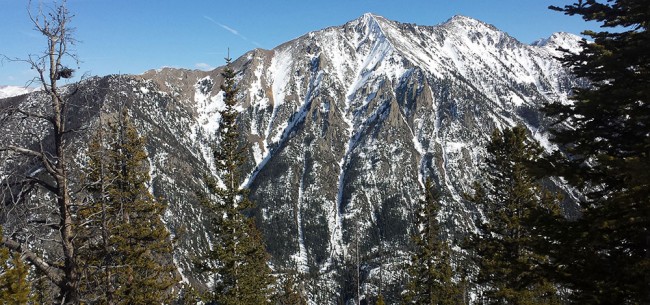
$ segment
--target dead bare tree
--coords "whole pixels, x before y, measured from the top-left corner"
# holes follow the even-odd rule
[[[0,123],[15,122],[14,127],[26,129],[40,128],[34,134],[24,133],[20,136],[28,138],[12,140],[12,143],[0,143],[0,151],[5,159],[2,169],[3,191],[2,189],[3,209],[29,210],[20,214],[26,219],[21,220],[22,225],[38,226],[40,233],[23,233],[26,229],[19,224],[14,226],[14,231],[5,233],[1,240],[1,244],[16,252],[20,252],[29,262],[43,273],[59,290],[59,303],[64,304],[78,304],[80,300],[78,289],[80,276],[77,264],[75,242],[75,213],[69,178],[69,168],[72,164],[68,155],[67,141],[71,130],[66,128],[68,100],[70,88],[61,87],[58,82],[63,78],[71,78],[73,70],[65,66],[66,62],[77,60],[71,50],[75,43],[69,23],[72,19],[64,0],[52,7],[44,7],[39,4],[36,9],[29,3],[28,14],[35,27],[36,31],[46,38],[47,47],[41,55],[31,55],[26,59],[11,59],[27,63],[38,75],[35,80],[41,87],[41,96],[45,96],[47,101],[45,105],[26,106],[20,103],[2,105]],[[47,232],[37,238],[49,238],[50,243],[56,246],[57,255],[44,255],[35,245],[34,240],[26,237]],[[46,205],[29,205],[35,197],[46,198]],[[17,215],[4,211],[5,218]],[[28,128],[19,124],[33,124]]]

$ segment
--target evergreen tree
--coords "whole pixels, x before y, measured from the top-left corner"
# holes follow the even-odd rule
[[[85,300],[105,304],[115,304],[115,268],[117,255],[111,242],[111,236],[115,233],[114,226],[117,207],[110,204],[109,186],[113,178],[109,170],[108,149],[111,142],[106,136],[107,132],[106,127],[100,126],[88,145],[88,161],[84,183],[89,193],[87,202],[80,207],[78,214],[80,223],[78,241],[79,248],[78,252],[82,263],[81,277],[79,290]]]
[[[285,274],[283,282],[282,287],[275,298],[274,304],[281,305],[307,305],[307,301],[302,292],[302,288],[300,290],[301,282],[300,278],[297,273],[292,269],[291,271]]]
[[[378,296],[375,304],[378,305],[384,305],[386,304],[384,300],[384,298],[382,294],[378,294],[380,295]]]
[[[420,204],[420,208],[416,214],[416,233],[412,236],[415,247],[415,251],[411,258],[411,263],[408,270],[409,278],[405,300],[406,304],[452,305],[461,304],[462,296],[459,286],[452,280],[453,272],[450,262],[451,248],[440,236],[440,228],[437,218],[440,207],[439,201],[440,195],[434,188],[430,179],[427,179],[425,186],[425,199]]]
[[[147,187],[149,180],[147,157],[144,147],[144,141],[138,134],[134,126],[129,122],[127,112],[122,112],[116,122],[109,124],[108,133],[101,129],[89,147],[89,189],[94,195],[79,213],[84,224],[81,239],[85,243],[80,249],[80,254],[85,266],[82,290],[90,302],[104,304],[154,304],[167,303],[173,299],[169,289],[178,282],[172,258],[172,246],[169,234],[161,219],[166,206],[151,195]]]
[[[175,303],[177,305],[192,305],[201,304],[202,298],[200,294],[192,285],[184,283],[180,290],[179,296]]]
[[[476,191],[471,201],[481,206],[485,214],[485,222],[476,223],[481,233],[472,237],[470,244],[475,253],[479,272],[475,282],[484,289],[480,300],[488,304],[557,304],[559,300],[554,285],[541,270],[549,263],[549,258],[539,252],[539,243],[545,241],[538,227],[546,225],[542,222],[559,214],[559,208],[555,199],[541,188],[529,171],[529,166],[540,158],[542,150],[537,144],[529,140],[523,127],[516,127],[502,132],[495,130],[487,147],[488,155],[482,184],[476,185]]]
[[[31,301],[34,304],[50,304],[54,298],[54,294],[53,285],[49,279],[43,273],[39,268],[35,268],[33,274],[33,279]]]
[[[244,214],[255,206],[248,198],[248,190],[240,188],[241,179],[240,170],[245,161],[246,149],[240,142],[236,119],[238,114],[235,108],[236,104],[235,72],[229,67],[231,59],[227,58],[227,66],[223,72],[224,82],[221,86],[224,96],[225,109],[220,111],[221,119],[218,133],[219,145],[214,148],[214,159],[217,171],[220,175],[221,181],[210,178],[206,179],[209,193],[201,199],[211,215],[213,237],[216,241],[208,256],[209,260],[216,263],[216,268],[209,267],[208,262],[203,266],[216,274],[216,282],[211,298],[219,304],[265,304],[270,300],[272,279],[270,268],[267,264],[269,258],[261,234],[255,225],[253,218]]]
[[[30,289],[30,284],[27,278],[29,271],[29,266],[24,263],[19,253],[15,252],[11,253],[8,248],[0,245],[0,298],[2,304],[13,305],[25,304],[29,301]],[[0,227],[0,236],[2,236],[2,227]]]
[[[555,164],[553,174],[562,176],[587,196],[581,201],[582,215],[577,221],[566,224],[561,230],[565,248],[558,256],[561,268],[559,273],[573,292],[574,301],[581,303],[602,304],[625,304],[650,303],[650,85],[649,27],[650,21],[650,3],[646,0],[629,0],[605,1],[586,0],[564,7],[550,7],[566,14],[581,16],[584,20],[601,23],[604,31],[584,31],[593,41],[582,41],[582,51],[577,54],[568,54],[562,59],[576,76],[590,81],[590,87],[575,88],[571,104],[551,104],[545,108],[546,113],[557,120],[553,140],[563,149],[566,159]]]

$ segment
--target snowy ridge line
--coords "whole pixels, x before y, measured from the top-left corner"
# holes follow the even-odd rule
[[[0,99],[2,99],[21,95],[26,94],[40,90],[40,88],[25,87],[15,86],[0,86]]]
[[[263,232],[270,235],[268,247],[276,272],[290,263],[321,290],[310,290],[310,304],[323,304],[345,284],[340,281],[349,271],[341,267],[354,253],[354,243],[346,239],[354,231],[374,236],[364,241],[363,250],[375,255],[382,246],[387,251],[381,259],[368,255],[364,266],[367,277],[361,283],[361,295],[375,295],[379,263],[385,269],[381,280],[388,287],[398,281],[400,271],[396,267],[409,258],[398,249],[409,229],[418,198],[409,194],[420,193],[427,176],[438,180],[445,196],[440,217],[449,232],[473,231],[474,208],[460,196],[478,176],[476,164],[486,155],[482,145],[489,140],[489,129],[526,123],[536,139],[545,139],[543,122],[537,119],[534,107],[543,102],[566,99],[566,92],[572,81],[551,54],[550,45],[532,46],[521,44],[492,27],[459,17],[445,24],[433,27],[404,24],[369,14],[342,26],[309,33],[252,59],[250,53],[238,80],[244,91],[239,97],[242,126],[250,127],[241,134],[254,142],[243,187],[250,187],[261,213],[259,220]],[[196,94],[198,115],[191,120],[191,142],[206,162],[210,162],[209,130],[218,128],[215,101],[219,97]],[[274,207],[288,198],[292,201],[282,203],[289,211],[275,211]],[[188,264],[179,256],[189,278],[194,279]],[[289,230],[286,235],[274,234],[278,225]],[[201,233],[203,245],[186,248],[206,247],[210,241]],[[541,124],[540,130],[530,129]]]

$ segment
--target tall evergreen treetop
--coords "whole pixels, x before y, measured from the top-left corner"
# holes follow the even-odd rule
[[[425,186],[425,197],[416,213],[415,232],[412,237],[415,248],[408,271],[409,278],[404,303],[409,304],[450,305],[462,304],[462,293],[459,285],[453,281],[453,270],[451,266],[451,250],[448,244],[440,235],[440,226],[437,219],[440,208],[440,194],[435,188],[431,180],[427,179]]]
[[[84,226],[80,230],[80,260],[84,266],[81,291],[87,302],[101,304],[154,304],[169,303],[172,299],[171,288],[178,283],[178,279],[172,257],[173,250],[170,235],[162,221],[166,205],[152,196],[148,189],[148,184],[150,179],[147,155],[144,146],[144,140],[130,122],[126,111],[119,115],[117,121],[109,123],[107,130],[102,126],[89,146],[88,189],[92,195],[88,203],[80,208],[79,217]]]
[[[539,247],[538,243],[545,239],[537,228],[546,225],[540,221],[559,214],[559,209],[553,197],[543,190],[529,170],[529,166],[540,158],[542,150],[536,143],[528,139],[525,128],[520,126],[502,131],[495,130],[487,147],[488,153],[485,166],[483,183],[477,185],[475,194],[471,200],[482,208],[485,213],[486,222],[480,221],[477,225],[481,233],[472,237],[471,247],[476,253],[479,272],[475,282],[483,288],[482,301],[488,304],[554,304],[558,302],[555,288],[552,283],[542,272],[548,261],[548,257],[538,251]]]
[[[650,69],[650,35],[647,30],[650,23],[650,3],[646,0],[629,0],[605,1],[585,0],[565,7],[550,7],[566,14],[581,16],[584,20],[602,23],[603,31],[584,31],[593,41],[582,41],[583,50],[577,54],[567,54],[562,60],[576,75],[591,82],[591,86],[574,89],[573,103],[565,105],[557,103],[546,106],[545,111],[560,123],[553,133],[553,139],[566,153],[566,161],[556,163],[555,174],[562,176],[585,193],[586,197],[581,203],[583,215],[578,221],[570,223],[565,235],[566,255],[560,255],[564,265],[569,266],[565,279],[574,292],[575,301],[605,304],[650,303]]]
[[[267,264],[269,258],[260,232],[256,227],[253,219],[244,214],[255,206],[248,198],[248,190],[240,188],[241,178],[241,166],[245,163],[246,147],[240,142],[237,124],[236,98],[235,73],[230,66],[230,59],[226,58],[227,65],[223,73],[224,81],[221,86],[225,107],[220,113],[221,119],[217,137],[219,141],[214,148],[214,160],[217,171],[221,178],[220,184],[215,178],[206,178],[209,194],[201,196],[203,204],[211,213],[213,238],[215,239],[214,246],[207,257],[217,265],[215,269],[208,263],[202,265],[215,274],[215,286],[210,298],[220,304],[266,304],[271,296],[271,285],[273,281],[270,268]]]

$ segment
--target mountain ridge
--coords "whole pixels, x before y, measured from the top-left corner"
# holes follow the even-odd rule
[[[260,222],[274,257],[285,257],[281,261],[295,261],[300,270],[329,270],[339,262],[349,260],[351,237],[372,235],[372,224],[383,221],[375,213],[388,213],[383,222],[393,222],[395,232],[374,237],[374,248],[368,244],[365,251],[376,251],[377,238],[395,248],[409,247],[398,240],[409,232],[407,218],[415,201],[408,200],[396,205],[392,200],[388,185],[357,189],[367,175],[379,177],[384,170],[393,176],[410,177],[406,193],[418,194],[424,176],[432,176],[448,195],[443,212],[449,236],[471,228],[472,208],[463,203],[462,194],[470,191],[469,183],[478,172],[474,165],[480,161],[481,143],[485,143],[492,128],[522,123],[540,140],[545,140],[541,119],[534,109],[546,101],[565,100],[573,81],[548,49],[524,44],[492,26],[468,17],[457,16],[438,26],[420,26],[394,22],[373,14],[366,14],[343,25],[310,32],[270,50],[252,50],[233,63],[241,73],[242,88],[252,88],[242,95],[242,114],[253,138],[251,173],[244,184],[252,188],[251,195],[258,201]],[[391,166],[389,154],[376,152],[377,147],[369,133],[391,133],[406,140],[399,146],[412,168],[403,172]],[[374,171],[365,164],[365,175],[359,175],[358,163],[372,155],[370,164],[381,164],[382,170]],[[332,145],[324,149],[321,142],[301,135],[308,129]],[[476,113],[475,106],[461,102],[466,99],[482,102],[485,113]],[[477,139],[467,142],[466,124],[474,125],[468,130],[479,130]],[[449,81],[470,91],[450,93]],[[359,195],[385,202],[378,205],[359,201]],[[295,236],[285,239],[272,231],[293,232]],[[320,182],[314,168],[330,177]],[[285,216],[272,216],[279,210],[293,211]],[[483,116],[482,123],[474,122],[473,115]],[[323,223],[313,223],[313,217],[322,217]],[[397,251],[396,257],[406,258],[406,253]],[[277,205],[277,201],[287,201],[292,204]],[[277,188],[287,190],[284,194],[277,194]],[[320,162],[313,160],[314,155],[322,156]],[[448,96],[466,96],[459,100]],[[367,285],[373,281],[370,271]],[[528,117],[522,120],[517,111]],[[432,114],[426,107],[437,109]]]
[[[242,168],[246,176],[242,183],[258,206],[252,213],[265,238],[276,273],[294,268],[304,275],[311,302],[320,304],[351,299],[355,292],[356,261],[361,261],[361,292],[370,298],[382,286],[389,302],[398,301],[404,265],[408,260],[413,213],[422,193],[423,180],[430,177],[443,193],[440,218],[445,236],[455,245],[464,232],[471,231],[479,210],[462,199],[481,172],[479,166],[485,156],[484,145],[493,129],[523,124],[537,140],[546,140],[546,124],[536,108],[548,102],[566,102],[572,87],[579,84],[555,57],[548,44],[536,46],[524,44],[492,26],[468,17],[456,16],[437,26],[421,26],[396,22],[369,13],[342,25],[311,32],[269,50],[253,49],[231,63],[237,74],[239,123],[242,141],[248,143],[248,162]],[[210,71],[164,68],[133,76],[111,76],[89,79],[79,84],[86,100],[99,101],[76,118],[85,130],[92,130],[101,115],[128,106],[141,133],[146,137],[152,177],[151,188],[155,195],[166,198],[170,204],[164,220],[178,241],[175,260],[184,278],[198,286],[209,281],[192,269],[191,258],[211,246],[203,226],[208,225],[195,193],[203,188],[203,175],[213,174],[212,145],[218,145],[213,133],[219,128],[219,111],[224,106],[220,88],[222,67]],[[35,103],[38,94],[10,99],[14,102]],[[81,153],[84,135],[74,143]]]

